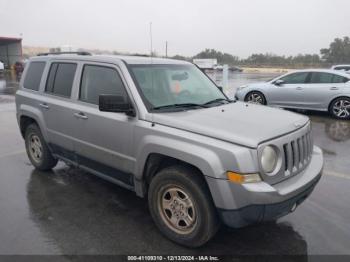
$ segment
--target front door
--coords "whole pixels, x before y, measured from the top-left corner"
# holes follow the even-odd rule
[[[91,63],[83,65],[78,101],[74,112],[75,124],[77,136],[75,142],[75,147],[79,164],[121,181],[127,184],[133,183],[130,174],[133,170],[135,159],[132,154],[133,142],[133,134],[135,119],[123,113],[101,112],[98,107],[99,94],[104,94],[119,95],[128,97],[123,80],[117,67],[100,64]]]
[[[300,107],[303,103],[303,98],[302,91],[304,90],[306,82],[309,76],[309,72],[300,72],[296,73],[293,73],[278,79],[283,81],[280,85],[274,84],[270,87],[268,95],[268,100],[269,104],[284,107],[289,107],[296,108]]]

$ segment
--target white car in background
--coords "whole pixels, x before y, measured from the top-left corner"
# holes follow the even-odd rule
[[[0,73],[3,73],[4,71],[4,62],[3,64],[0,60]]]
[[[345,71],[346,73],[350,73],[350,64],[345,64],[343,65],[335,65],[331,67],[332,70],[336,70]]]

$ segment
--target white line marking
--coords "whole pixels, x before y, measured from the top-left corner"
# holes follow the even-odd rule
[[[344,174],[331,171],[324,171],[323,174],[326,175],[337,177],[341,178],[350,179],[350,175],[348,175]]]
[[[16,155],[26,153],[26,150],[19,150],[9,153],[0,155],[0,158],[3,158]]]

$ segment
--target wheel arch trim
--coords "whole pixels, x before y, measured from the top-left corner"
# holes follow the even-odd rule
[[[42,134],[46,142],[49,142],[47,133],[46,131],[46,127],[43,114],[39,109],[23,104],[21,105],[20,105],[18,113],[17,112],[18,118],[18,123],[21,129],[21,118],[23,117],[27,117],[31,118],[36,122],[39,127]]]

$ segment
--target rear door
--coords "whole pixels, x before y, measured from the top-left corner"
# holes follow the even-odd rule
[[[44,113],[44,116],[47,127],[47,131],[51,147],[53,148],[55,152],[68,159],[75,160],[73,143],[75,132],[73,125],[75,119],[73,116],[74,105],[71,99],[71,93],[73,84],[76,80],[76,74],[77,64],[68,62],[52,62],[50,67],[45,87],[43,98],[39,105]]]
[[[307,81],[309,77],[309,72],[295,72],[297,73],[292,73],[283,77],[278,79],[284,81],[283,84],[278,85],[272,84],[268,91],[268,100],[269,104],[284,107],[288,107],[297,108],[303,105],[303,97],[302,92],[305,87]]]
[[[118,67],[101,63],[84,63],[82,69],[79,93],[77,99],[76,106],[73,111],[74,121],[73,125],[77,131],[77,136],[75,142],[75,146],[79,164],[123,182],[124,184],[131,185],[133,182],[131,175],[134,167],[135,159],[132,155],[134,125],[137,118],[128,116],[124,113],[100,112],[98,106],[100,94],[120,95],[125,99],[129,99],[126,89],[126,86]]]
[[[319,110],[327,110],[330,102],[333,98],[341,94],[347,80],[345,77],[335,74],[323,72],[312,72],[310,77],[309,82],[305,87],[303,93],[303,97],[305,108]]]

